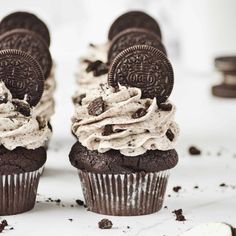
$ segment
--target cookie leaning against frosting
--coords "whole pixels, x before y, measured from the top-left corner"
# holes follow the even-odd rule
[[[37,61],[27,54],[21,51],[11,49],[0,51],[0,65],[1,69],[0,74],[0,180],[0,202],[1,206],[0,211],[0,215],[11,215],[21,213],[29,210],[34,207],[38,184],[42,168],[46,160],[46,153],[45,144],[51,136],[51,132],[48,126],[47,121],[42,118],[35,115],[32,107],[38,103],[42,96],[44,85],[44,78],[42,70]]]
[[[145,13],[136,11],[132,11],[124,14],[116,19],[112,25],[109,32],[116,32],[115,38],[109,39],[105,44],[89,44],[86,54],[80,58],[78,70],[76,74],[76,81],[78,85],[78,89],[74,95],[73,100],[75,103],[81,100],[81,96],[83,97],[86,92],[96,87],[101,83],[106,83],[108,71],[111,63],[115,57],[120,52],[127,48],[131,46],[138,45],[147,45],[152,46],[160,50],[166,54],[166,50],[161,40],[161,34],[160,29],[157,22],[151,17]],[[145,17],[147,23],[139,21]],[[130,16],[133,19],[130,22]],[[152,30],[149,29],[151,25]]]
[[[56,85],[55,76],[55,65],[52,61],[49,49],[50,41],[50,34],[46,24],[40,19],[32,13],[24,12],[13,12],[2,19],[0,23],[0,49],[17,49],[25,52],[29,54],[37,60],[42,68],[44,74],[45,80],[44,89],[42,97],[40,101],[34,109],[34,113],[38,115],[38,116],[42,116],[50,122],[51,117],[54,113],[55,106],[54,97],[53,97]]]
[[[137,45],[124,50],[114,59],[108,74],[108,83],[102,84],[88,92],[75,107],[75,112],[72,122],[72,132],[79,139],[72,148],[69,156],[72,165],[78,169],[86,200],[89,210],[102,214],[119,215],[138,215],[149,214],[160,210],[162,206],[170,169],[178,163],[178,155],[174,148],[179,134],[179,126],[174,122],[175,107],[168,99],[173,87],[174,80],[172,67],[166,56],[157,49],[146,45]]]

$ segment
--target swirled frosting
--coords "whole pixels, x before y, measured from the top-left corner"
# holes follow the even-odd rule
[[[103,62],[107,62],[107,54],[109,46],[109,45],[110,44],[106,43],[104,44],[96,45],[90,44],[87,51],[87,54],[80,58],[80,61],[78,70],[76,74],[76,81],[79,86],[79,90],[75,93],[78,95],[85,93],[89,90],[93,89],[101,83],[105,83],[107,80],[107,74],[105,74],[95,77],[92,72],[86,72],[86,69],[88,65],[88,61],[94,61],[99,60]]]
[[[37,120],[31,109],[31,113],[28,117],[18,112],[14,104],[14,101],[25,103],[26,106],[28,104],[22,100],[12,99],[12,96],[10,92],[5,86],[3,82],[0,82],[0,97],[5,98],[0,103],[0,145],[2,145],[9,150],[13,150],[17,147],[23,147],[29,149],[35,149],[44,145],[51,135],[51,132],[47,125],[47,123],[42,120],[41,121]]]
[[[96,150],[101,153],[103,153],[111,149],[120,151],[120,153],[126,156],[135,156],[143,154],[148,150],[168,150],[173,149],[179,134],[179,130],[178,125],[173,121],[176,108],[172,105],[171,111],[163,111],[158,108],[156,98],[152,99],[141,99],[141,90],[138,88],[128,88],[121,86],[120,87],[118,92],[114,92],[106,83],[89,92],[83,100],[81,105],[77,104],[75,108],[75,114],[72,120],[72,131],[78,138],[82,145],[86,147],[90,150]],[[105,104],[105,111],[101,114],[97,116],[90,115],[88,111],[88,106],[97,97],[102,97]],[[137,118],[132,118],[132,115],[141,108],[146,109],[146,113],[144,116]],[[112,133],[108,135],[102,135],[106,125],[112,126]],[[172,142],[166,135],[169,128],[174,135]]]
[[[34,113],[36,116],[40,116],[45,118],[46,120],[50,120],[51,116],[54,114],[55,110],[55,104],[54,100],[53,95],[55,91],[56,86],[55,75],[55,66],[54,64],[50,74],[50,76],[45,80],[44,87],[44,91],[41,98],[39,102],[34,109]]]

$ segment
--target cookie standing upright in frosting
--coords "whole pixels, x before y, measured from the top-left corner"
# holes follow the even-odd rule
[[[79,100],[81,95],[83,96],[87,91],[96,87],[101,83],[107,83],[107,75],[110,65],[115,57],[122,51],[127,48],[131,46],[138,45],[147,45],[152,46],[160,50],[166,54],[166,50],[161,40],[161,33],[160,28],[157,22],[150,16],[143,12],[137,11],[131,11],[122,15],[116,19],[113,23],[110,28],[109,33],[112,37],[109,36],[108,41],[103,44],[89,44],[86,54],[80,58],[78,70],[76,74],[76,81],[78,85],[78,89],[75,94],[73,99],[75,102]],[[150,27],[153,29],[150,32]]]
[[[104,78],[105,82],[95,83],[91,87],[83,88],[84,94],[75,101],[75,111],[72,121],[72,132],[78,139],[72,148],[69,156],[71,164],[78,169],[86,203],[89,210],[97,213],[113,215],[141,215],[153,213],[159,211],[162,206],[169,174],[169,170],[176,166],[178,162],[178,155],[175,149],[175,145],[179,135],[179,128],[174,119],[176,109],[173,103],[168,100],[174,84],[174,74],[171,64],[167,58],[165,49],[160,40],[160,36],[156,37],[154,32],[146,31],[153,22],[152,17],[144,29],[128,29],[124,32],[118,32],[122,28],[126,18],[130,21],[130,14],[123,16],[113,24],[110,32],[116,32],[115,28],[117,23],[117,33],[110,48],[114,58],[108,63],[109,71]],[[129,27],[137,27],[141,22],[134,20],[134,24]],[[145,32],[145,38],[141,35]]]
[[[24,12],[15,12],[3,18],[0,23],[0,50],[7,49],[15,49],[23,51],[30,55],[38,61],[44,73],[44,76],[46,81],[44,85],[44,91],[42,97],[40,101],[34,109],[38,116],[42,116],[49,120],[54,113],[54,100],[53,96],[55,89],[55,84],[54,65],[52,65],[52,60],[49,49],[50,40],[50,36],[49,31],[45,23],[41,21],[38,17],[30,13]]]
[[[48,122],[42,117],[37,116],[34,112],[33,107],[37,105],[40,100],[43,93],[44,85],[44,76],[40,66],[34,58],[22,51],[10,49],[12,50],[4,50],[0,51],[0,63],[1,67],[0,74],[0,175],[1,179],[8,179],[6,183],[1,182],[0,193],[0,215],[9,215],[16,214],[30,210],[34,207],[38,184],[42,169],[46,159],[46,153],[45,144],[51,136],[51,131],[48,126]]]

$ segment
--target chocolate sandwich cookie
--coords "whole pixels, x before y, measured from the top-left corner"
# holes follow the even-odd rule
[[[173,70],[171,64],[165,55],[159,50],[153,47],[145,45],[138,45],[127,48],[123,51],[116,57],[111,65],[108,75],[108,84],[113,87],[117,89],[118,88],[118,84],[129,87],[137,87],[141,89],[142,93],[142,98],[152,98],[156,97],[159,104],[165,102],[170,95],[172,91],[174,82],[174,75]]]
[[[110,28],[108,35],[108,39],[111,40],[119,33],[124,30],[130,28],[143,28],[149,31],[151,31],[158,35],[161,39],[162,37],[160,28],[157,22],[149,15],[144,12],[140,11],[130,11],[118,17],[113,23]]]
[[[43,73],[39,64],[34,58],[27,54],[18,50],[10,49],[8,50],[4,50],[0,51],[0,80],[4,82],[6,87],[9,89],[13,97],[21,100],[25,99],[31,106],[35,106],[39,101],[43,93],[44,85],[44,78]]]
[[[52,60],[48,47],[42,38],[36,33],[35,32],[24,29],[14,29],[16,30],[12,30],[5,33],[0,36],[0,50],[9,49],[16,49],[25,52],[30,55],[35,59],[37,60],[41,67],[43,71],[45,79],[47,79],[51,71],[52,65]]]
[[[150,31],[144,29],[138,28],[131,28],[121,32],[112,39],[108,54],[108,62],[109,62],[113,61],[116,56],[121,52],[127,48],[136,45],[148,45],[158,49],[164,53],[165,55],[166,53],[167,55],[166,50],[159,37],[155,34]]]
[[[31,31],[33,31],[40,35],[44,40],[49,47],[50,43],[50,36],[49,31],[45,23],[36,16],[33,14],[26,12],[15,12],[13,13],[8,15],[1,20],[0,25],[0,34],[2,34],[10,30],[16,29],[18,28],[27,29]]]
[[[46,151],[44,147],[40,147],[36,149],[32,149],[30,150],[22,147],[18,147],[15,149],[10,151],[3,146],[0,146],[0,175],[5,175],[18,174],[26,172],[31,172],[39,169],[40,168],[45,164],[46,160]]]
[[[126,156],[122,155],[119,151],[115,150],[111,150],[104,153],[100,153],[96,150],[92,151],[81,145],[80,142],[76,142],[73,146],[69,155],[70,161],[72,165],[78,169],[85,171],[96,173],[111,174],[124,174],[140,172],[157,172],[167,170],[172,168],[176,166],[178,162],[178,154],[174,149],[166,151],[154,150],[150,150],[143,154],[138,156]]]
[[[227,56],[223,57],[217,57],[215,60],[215,66],[223,75],[223,80],[221,84],[213,86],[212,89],[212,94],[215,96],[227,98],[236,98],[236,56]]]

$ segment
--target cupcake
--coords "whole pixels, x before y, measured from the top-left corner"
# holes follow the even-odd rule
[[[36,60],[29,55],[19,50],[2,50],[0,53],[0,65],[1,69],[0,74],[0,154],[0,215],[12,215],[21,213],[29,210],[34,207],[39,179],[47,156],[45,145],[51,135],[51,131],[48,127],[47,121],[42,117],[35,115],[33,107],[37,105],[43,93],[44,83],[44,77],[41,68]]]
[[[110,65],[115,57],[126,48],[136,45],[147,45],[152,46],[160,50],[166,54],[166,50],[161,40],[161,31],[159,26],[157,22],[150,16],[143,12],[137,11],[130,11],[118,17],[113,23],[110,28],[108,35],[108,41],[102,44],[89,44],[86,54],[80,58],[78,70],[76,74],[76,81],[78,85],[78,89],[75,94],[73,100],[75,103],[81,100],[81,96],[83,96],[87,91],[96,87],[101,83],[105,83],[107,79],[107,75]]]
[[[142,215],[156,212],[162,208],[167,183],[170,171],[178,162],[178,155],[174,147],[179,134],[179,129],[174,120],[175,107],[168,99],[173,88],[174,78],[172,66],[164,53],[153,47],[145,45],[140,45],[127,48],[116,57],[110,67],[106,83],[100,85],[88,92],[81,102],[75,105],[75,112],[72,122],[72,132],[79,139],[72,148],[69,156],[71,164],[78,169],[86,203],[90,211],[111,215]]]
[[[34,113],[38,115],[43,117],[49,121],[54,113],[54,100],[53,96],[55,89],[55,64],[53,64],[51,56],[49,49],[50,41],[50,36],[49,31],[45,23],[36,16],[30,13],[24,12],[15,12],[3,18],[0,24],[0,50],[7,49],[16,49],[25,52],[31,56],[38,61],[43,71],[45,80],[44,87],[44,91],[42,97],[40,101],[34,109],[35,109]]]

